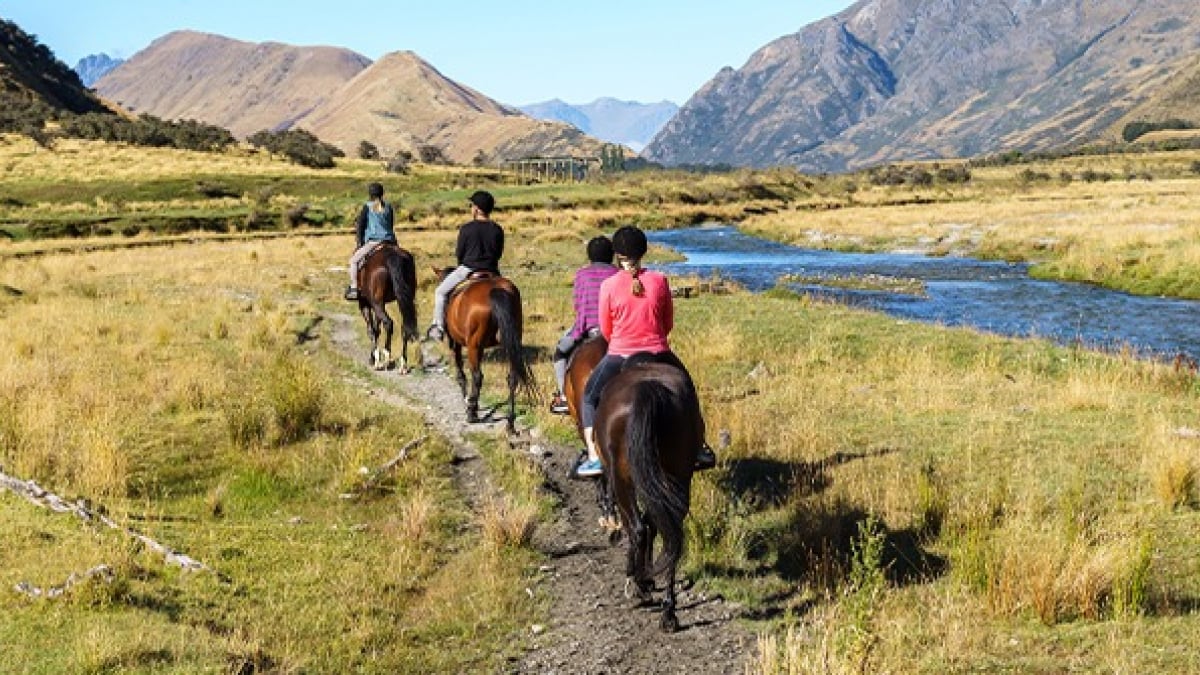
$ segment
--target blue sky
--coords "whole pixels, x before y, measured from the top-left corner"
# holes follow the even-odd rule
[[[413,50],[447,76],[504,103],[518,105],[558,98],[579,105],[603,96],[646,102],[671,100],[680,105],[724,66],[741,67],[753,52],[773,40],[850,6],[852,0],[611,0],[539,2],[528,0],[426,0],[422,2],[387,0],[292,0],[286,3],[257,0],[0,0],[0,16],[16,23],[51,48],[62,61],[72,66],[85,55],[102,52],[127,58],[160,36],[177,29],[198,30],[256,42],[269,40],[299,45],[325,44],[346,47],[373,59],[396,50]]]

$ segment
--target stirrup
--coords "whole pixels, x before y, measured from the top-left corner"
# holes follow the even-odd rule
[[[348,301],[354,301],[359,299],[359,294],[357,289],[352,287],[348,287],[344,294],[344,298]]]

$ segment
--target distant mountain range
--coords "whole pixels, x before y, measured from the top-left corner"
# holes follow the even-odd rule
[[[124,60],[111,57],[106,54],[102,53],[87,56],[80,60],[73,69],[79,76],[85,86],[90,87],[104,75],[125,61]]]
[[[535,118],[562,121],[603,140],[624,145],[638,153],[678,111],[679,106],[669,101],[648,104],[605,97],[583,105],[570,104],[558,99],[521,106],[522,111]]]
[[[535,120],[472,89],[447,78],[413,52],[394,52],[374,61],[347,49],[332,47],[300,47],[276,43],[251,43],[199,32],[179,31],[160,38],[97,81],[94,88],[103,96],[130,109],[169,119],[194,119],[222,126],[243,137],[263,129],[304,128],[352,153],[365,140],[387,155],[402,150],[416,153],[421,146],[434,146],[452,161],[466,164],[480,159],[490,162],[533,155],[598,154],[602,142],[565,123]]]
[[[649,159],[669,164],[793,165],[809,171],[841,171],[894,160],[967,156],[1009,149],[1047,149],[1115,136],[1131,115],[1178,115],[1200,123],[1200,74],[1196,56],[1200,41],[1200,3],[1138,0],[861,0],[842,12],[765,45],[740,69],[725,68],[706,84],[653,139],[644,153]]]

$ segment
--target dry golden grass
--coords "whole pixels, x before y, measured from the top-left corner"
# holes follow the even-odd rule
[[[165,148],[149,148],[75,139],[59,139],[52,152],[41,148],[25,136],[3,134],[0,138],[0,177],[6,180],[54,181],[68,175],[74,181],[93,181],[142,180],[149,176],[157,178],[191,178],[197,175],[306,175],[310,176],[359,175],[379,164],[353,160],[341,161],[336,169],[320,170],[287,164],[255,150],[239,148],[220,153],[204,153]]]

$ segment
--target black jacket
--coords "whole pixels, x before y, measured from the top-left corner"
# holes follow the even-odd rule
[[[458,264],[476,270],[488,270],[499,274],[499,261],[502,255],[504,246],[504,233],[500,226],[491,220],[474,220],[460,226],[456,248],[456,256]]]

